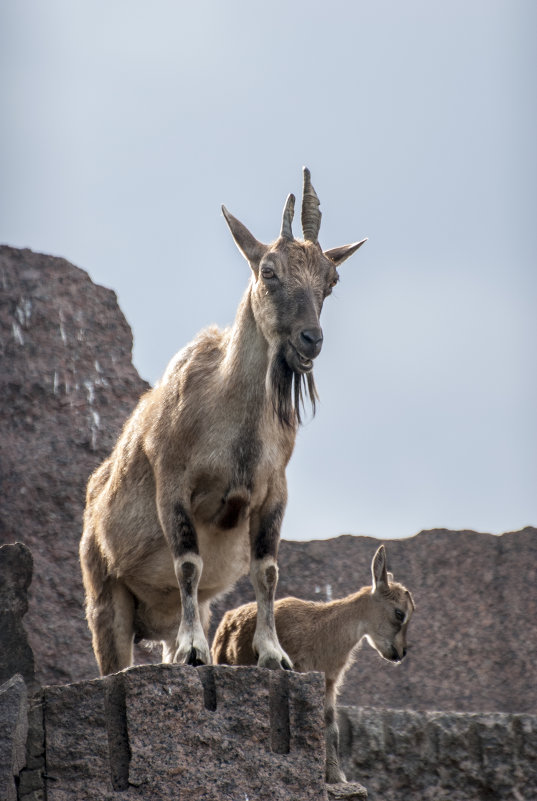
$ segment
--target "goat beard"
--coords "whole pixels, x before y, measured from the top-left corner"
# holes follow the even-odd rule
[[[274,412],[281,424],[291,427],[302,424],[301,407],[304,408],[304,396],[308,396],[311,403],[313,416],[315,413],[318,396],[312,372],[300,373],[292,369],[285,358],[283,347],[278,350],[273,359],[270,368],[270,388]]]

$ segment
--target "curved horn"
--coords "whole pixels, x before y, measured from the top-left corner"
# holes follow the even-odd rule
[[[280,236],[290,240],[294,239],[292,231],[292,223],[294,215],[295,196],[293,194],[289,194],[286,201],[283,214]]]
[[[311,177],[309,169],[305,167],[303,168],[304,178],[303,193],[302,214],[301,216],[304,239],[316,243],[318,240],[318,235],[320,227],[322,214],[319,209],[320,202],[311,183]]]

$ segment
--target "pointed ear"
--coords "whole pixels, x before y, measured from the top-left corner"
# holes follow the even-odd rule
[[[253,271],[257,274],[260,261],[268,249],[267,246],[259,242],[240,221],[230,214],[224,206],[222,206],[222,211],[236,244],[241,252],[250,264]]]
[[[373,588],[373,592],[376,591],[379,586],[383,585],[388,586],[388,577],[386,563],[386,554],[383,544],[378,549],[373,558],[371,565]]]
[[[324,255],[328,257],[337,267],[354,253],[367,241],[367,237],[358,242],[324,251]]]

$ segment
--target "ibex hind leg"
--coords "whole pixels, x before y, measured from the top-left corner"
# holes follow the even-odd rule
[[[117,672],[132,665],[133,657],[134,622],[134,599],[130,591],[122,584],[114,579],[108,578],[104,583],[99,594],[88,606],[88,622],[92,634],[93,648],[99,667],[101,675],[106,675]]]
[[[339,760],[339,730],[337,720],[335,700],[336,698],[336,691],[334,682],[330,680],[326,680],[325,722],[326,764],[326,782],[331,784],[346,782],[346,778],[341,768]]]

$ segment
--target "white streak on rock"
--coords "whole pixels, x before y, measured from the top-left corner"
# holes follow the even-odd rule
[[[12,324],[12,329],[14,338],[18,344],[23,345],[24,345],[24,340],[23,336],[22,331],[18,323],[14,322]]]
[[[19,304],[17,305],[15,313],[19,322],[20,326],[28,327],[30,320],[31,316],[32,306],[31,300],[27,298],[21,297],[19,300]]]
[[[84,383],[86,389],[88,397],[88,401],[91,406],[95,400],[94,386],[93,382],[89,380],[84,381]]]
[[[92,421],[90,426],[91,436],[91,449],[96,451],[97,439],[97,435],[100,423],[100,418],[99,414],[96,410],[92,409],[91,411]]]
[[[59,311],[59,318],[60,322],[59,327],[61,337],[64,344],[67,344],[67,339],[64,327],[64,322],[63,313],[61,309]]]

